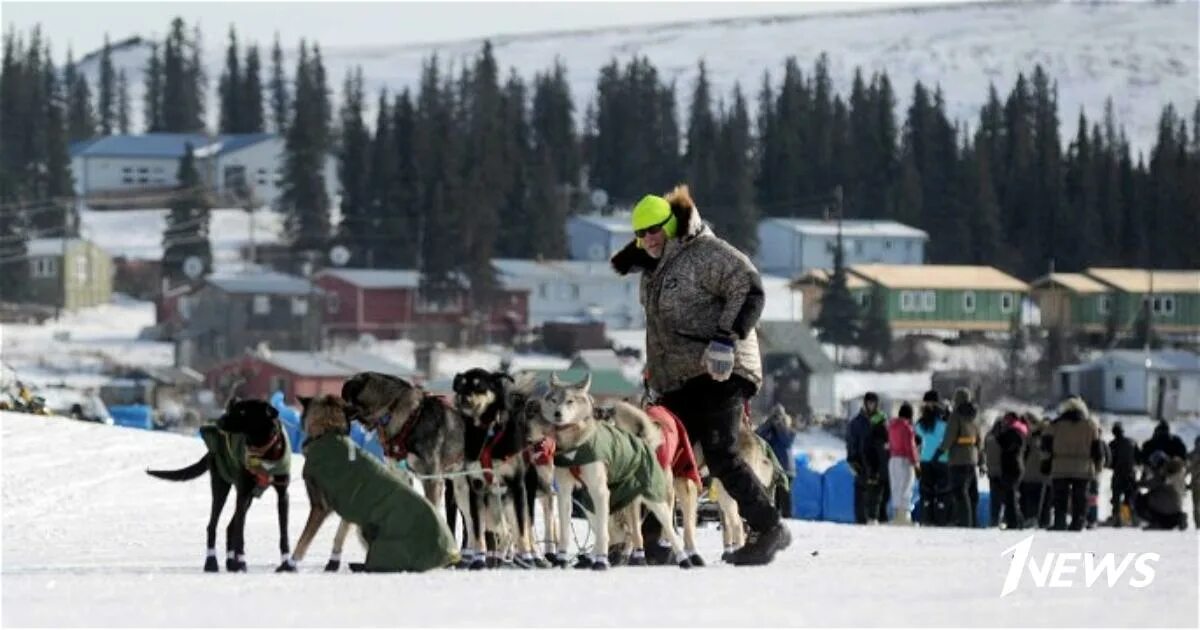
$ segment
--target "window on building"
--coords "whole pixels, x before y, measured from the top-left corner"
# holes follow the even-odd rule
[[[139,177],[137,180],[138,183],[144,184],[148,182],[148,178],[146,177]]]
[[[247,178],[244,166],[236,165],[224,166],[223,175],[223,185],[225,190],[234,191],[244,188],[247,184]]]
[[[144,174],[149,172],[149,169],[146,167],[139,167],[136,171],[140,174]]]
[[[892,249],[892,242],[890,239],[884,241],[884,248],[889,250]]]
[[[1114,389],[1119,392],[1124,391],[1124,377],[1120,375],[1116,375],[1114,379]]]
[[[33,259],[32,272],[34,277],[43,278],[47,278],[55,276],[57,272],[57,263],[56,259],[47,257]]]
[[[859,306],[864,309],[868,307],[870,303],[870,294],[865,291],[855,294],[856,300]]]
[[[1169,296],[1164,298],[1164,314],[1169,315],[1173,315],[1175,312],[1175,301],[1173,296]]]
[[[327,313],[332,315],[337,314],[340,310],[340,296],[335,293],[330,293],[327,297],[326,307],[327,309]]]
[[[1014,305],[1014,297],[1012,293],[1008,292],[1003,292],[1000,297],[1000,307],[1002,313],[1009,313],[1013,311]]]
[[[964,312],[969,313],[975,312],[976,306],[976,296],[974,291],[966,291],[963,295],[963,308]]]
[[[917,298],[915,293],[911,291],[902,291],[900,295],[900,310],[904,312],[911,312],[917,310]]]
[[[133,168],[127,166],[122,168],[122,172],[126,174],[130,174],[133,173]]]
[[[1112,304],[1112,297],[1108,295],[1101,295],[1097,301],[1097,312],[1101,315],[1107,315],[1110,313]]]
[[[75,258],[75,272],[76,280],[84,284],[88,280],[89,272],[88,274],[89,268],[87,256],[79,256]]]
[[[936,293],[933,291],[924,291],[921,295],[921,309],[925,312],[934,312],[936,309]]]
[[[307,297],[293,297],[291,301],[291,311],[294,316],[305,316],[308,312],[308,301]]]
[[[134,179],[131,177],[127,176],[122,178],[122,182],[125,184],[130,184],[134,183]]]
[[[270,312],[270,297],[266,295],[255,295],[253,299],[253,313],[256,315],[268,315]]]

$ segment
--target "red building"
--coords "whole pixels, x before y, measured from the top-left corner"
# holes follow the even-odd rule
[[[469,292],[462,290],[438,302],[426,299],[420,289],[420,273],[411,270],[343,269],[325,269],[315,275],[314,282],[328,294],[323,330],[327,339],[355,339],[366,333],[380,339],[409,338],[420,341],[458,341],[464,330],[472,327],[470,317],[472,311]],[[528,323],[528,290],[501,290],[479,331],[490,336],[503,337],[524,330]]]
[[[301,396],[316,396],[322,394],[340,395],[343,382],[355,373],[366,371],[376,371],[396,375],[416,383],[420,382],[419,376],[413,371],[373,355],[360,352],[330,353],[298,351],[273,351],[264,347],[212,367],[204,374],[207,387],[225,396],[235,382],[243,381],[235,392],[239,397],[268,399],[276,391],[283,391],[286,401],[294,401]]]

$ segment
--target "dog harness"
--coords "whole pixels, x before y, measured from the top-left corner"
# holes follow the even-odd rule
[[[260,495],[273,478],[290,474],[291,451],[290,440],[277,419],[274,422],[274,432],[267,444],[260,448],[254,448],[247,445],[243,434],[236,434],[220,430],[216,425],[206,425],[200,429],[200,435],[213,459],[214,471],[226,482],[235,486],[243,470],[255,478],[255,496]]]
[[[377,430],[384,453],[389,458],[396,461],[402,461],[406,459],[410,451],[408,444],[411,434],[420,418],[421,412],[426,408],[426,404],[430,401],[435,401],[449,408],[451,403],[444,397],[440,396],[425,395],[420,403],[408,417],[403,425],[396,435],[388,437],[386,433],[386,427],[392,420],[392,414],[386,414],[378,420]]]

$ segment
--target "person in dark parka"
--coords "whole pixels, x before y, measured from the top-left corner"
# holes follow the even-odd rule
[[[857,523],[864,524],[871,520],[879,520],[878,510],[872,514],[866,508],[866,498],[863,491],[866,483],[864,459],[867,439],[871,424],[870,419],[878,410],[878,396],[873,392],[867,392],[864,396],[862,406],[859,412],[849,421],[846,438],[847,462],[855,473],[854,492],[855,518]]]
[[[1117,527],[1132,524],[1123,520],[1123,507],[1132,516],[1134,499],[1137,494],[1137,463],[1140,459],[1138,445],[1125,435],[1123,425],[1118,421],[1112,426],[1113,438],[1108,445],[1111,456],[1109,466],[1112,470],[1111,487],[1111,499],[1112,513],[1110,524]]]
[[[999,493],[993,492],[992,501],[1000,503],[1006,529],[1023,529],[1024,520],[1020,505],[1019,491],[1024,472],[1024,467],[1029,431],[1024,419],[1010,411],[1004,417],[996,438],[1000,452],[1000,468],[997,480]]]

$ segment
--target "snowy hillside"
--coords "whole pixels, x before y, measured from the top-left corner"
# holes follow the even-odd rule
[[[769,567],[750,569],[716,565],[684,573],[674,568],[619,568],[603,574],[570,570],[465,572],[448,570],[416,575],[321,574],[335,526],[327,523],[298,575],[276,575],[276,525],[270,498],[254,505],[247,522],[248,575],[204,575],[200,570],[209,491],[204,479],[182,484],[151,479],[142,472],[146,467],[184,466],[204,452],[199,439],[0,413],[3,512],[2,623],[8,626],[507,626],[759,626],[763,625],[1076,626],[1196,626],[1197,539],[1194,533],[1099,530],[1082,534],[1035,533],[1033,549],[1040,564],[1043,552],[1158,552],[1154,581],[1142,590],[1128,587],[1129,573],[1113,587],[1036,589],[1027,571],[1014,594],[999,597],[1011,562],[1002,552],[1029,535],[1019,532],[873,528],[792,521],[793,545]],[[309,507],[298,476],[291,485],[291,533],[293,544]],[[715,561],[721,542],[710,525],[701,530],[700,552]],[[353,539],[346,547],[347,560],[357,561],[363,552]],[[218,545],[223,547],[224,518]]]
[[[828,52],[836,90],[848,94],[855,66],[867,73],[886,70],[898,92],[898,114],[904,113],[915,80],[943,86],[950,115],[973,126],[991,81],[1006,94],[1019,72],[1029,73],[1039,62],[1057,82],[1065,143],[1082,106],[1093,119],[1102,114],[1105,99],[1112,97],[1119,121],[1125,124],[1135,149],[1151,146],[1160,109],[1169,101],[1188,114],[1195,105],[1198,69],[1197,2],[1151,3],[1013,3],[1003,2],[858,9],[851,3],[838,12],[605,29],[492,38],[501,68],[513,67],[527,79],[549,67],[558,56],[568,67],[578,118],[593,98],[598,70],[615,57],[624,63],[632,54],[647,55],[667,78],[675,80],[682,113],[695,76],[697,59],[705,59],[714,88],[727,95],[737,81],[748,95],[756,95],[766,69],[779,81],[785,57],[794,54],[807,74],[819,53]],[[417,85],[422,60],[434,53],[457,68],[479,51],[480,40],[430,45],[379,45],[358,48],[327,47],[323,50],[331,86],[336,88],[351,67],[362,65],[369,94],[387,86],[392,92]],[[135,109],[141,106],[142,74],[149,48],[145,44],[127,47],[114,54],[114,63],[128,72]],[[223,24],[206,24],[208,77],[214,87],[223,66]],[[83,64],[93,81],[98,71],[96,56]],[[295,62],[295,49],[286,52],[289,73]],[[681,4],[680,20],[686,20],[686,8]],[[129,34],[113,32],[115,40]]]

